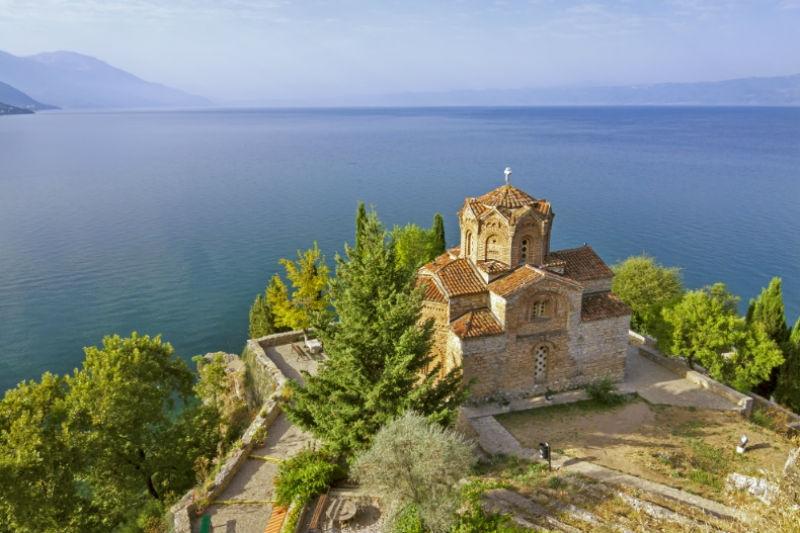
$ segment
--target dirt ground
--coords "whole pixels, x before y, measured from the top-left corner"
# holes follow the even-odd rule
[[[724,490],[724,481],[730,471],[753,475],[763,468],[779,470],[784,465],[791,444],[780,435],[745,420],[735,413],[671,406],[651,405],[639,399],[617,407],[601,408],[586,402],[499,415],[497,419],[524,446],[536,449],[539,442],[548,441],[555,452],[582,459],[640,477],[693,492],[720,501],[730,501]],[[743,434],[749,437],[749,450],[744,456],[735,453],[736,443]]]

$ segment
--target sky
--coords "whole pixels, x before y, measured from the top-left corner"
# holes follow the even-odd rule
[[[504,1],[442,0],[325,1],[253,0],[0,0],[0,49],[18,55],[57,50],[71,50],[96,57],[139,76],[209,97],[219,102],[241,103],[414,92],[687,82],[800,73],[800,0],[508,0]]]

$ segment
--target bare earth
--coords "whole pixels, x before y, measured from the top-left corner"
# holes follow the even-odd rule
[[[501,415],[496,418],[524,447],[536,449],[539,442],[549,441],[554,451],[595,463],[636,476],[719,499],[719,493],[700,485],[690,484],[658,460],[691,454],[692,447],[702,446],[707,450],[719,449],[719,454],[729,460],[730,469],[743,473],[754,472],[759,468],[780,469],[786,459],[790,446],[788,442],[774,433],[753,424],[730,412],[672,406],[653,406],[643,401],[637,401],[615,408],[596,410],[582,409],[579,404],[546,408]],[[744,434],[750,438],[750,447],[746,455],[740,456],[733,453],[737,440]]]

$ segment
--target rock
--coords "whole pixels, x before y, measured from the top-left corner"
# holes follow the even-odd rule
[[[746,491],[768,505],[771,502],[778,490],[777,486],[763,478],[758,478],[737,473],[732,473],[728,475],[727,484],[729,488],[741,491]]]

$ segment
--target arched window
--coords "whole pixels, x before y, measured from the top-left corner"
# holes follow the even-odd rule
[[[485,255],[484,259],[488,260],[493,259],[499,259],[501,254],[497,236],[493,235],[486,238]]]
[[[465,254],[466,256],[470,256],[472,251],[472,235],[471,231],[467,231],[465,237]]]
[[[547,361],[549,353],[549,348],[545,345],[539,345],[534,350],[534,377],[536,382],[539,383],[546,381],[547,369]]]
[[[527,263],[529,244],[529,239],[526,238],[522,240],[520,245],[519,264],[523,264]]]
[[[545,318],[548,316],[549,308],[547,300],[538,300],[532,304],[530,313],[531,319],[536,319]]]

